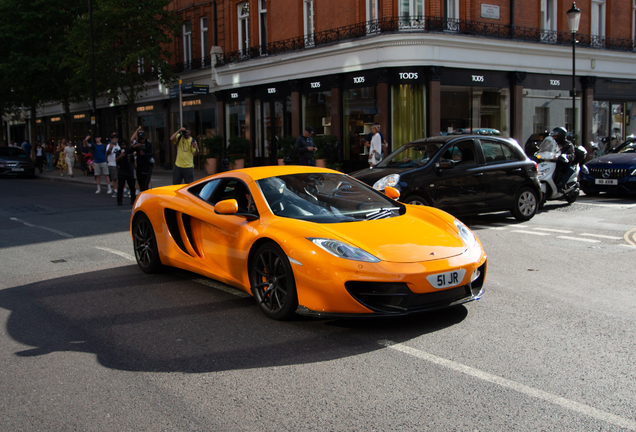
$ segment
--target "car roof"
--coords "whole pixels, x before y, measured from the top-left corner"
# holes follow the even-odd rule
[[[223,172],[201,180],[200,182],[204,181],[208,181],[211,177],[215,178],[234,177],[239,178],[246,183],[248,183],[270,177],[287,175],[305,173],[322,173],[343,174],[341,172],[325,168],[295,165],[275,165],[271,166],[267,166],[247,168]]]
[[[475,134],[465,134],[461,135],[445,135],[430,137],[412,141],[407,144],[434,143],[440,143],[444,144],[450,141],[455,140],[477,139],[481,140],[488,139],[494,139],[503,140],[518,145],[517,141],[511,138],[502,136],[481,135]]]

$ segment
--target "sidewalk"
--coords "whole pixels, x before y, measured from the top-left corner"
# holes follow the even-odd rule
[[[69,177],[65,169],[64,175],[60,176],[59,169],[55,169],[51,172],[38,173],[36,168],[36,178],[40,179],[63,182],[89,185],[96,188],[96,181],[93,175],[84,176],[83,172],[78,168],[74,168],[73,171],[74,177]],[[153,188],[172,184],[172,170],[167,170],[160,167],[154,167],[151,178],[152,186]],[[194,169],[194,177],[195,181],[207,176],[206,170],[200,170]],[[100,182],[103,190],[105,191],[107,187],[104,178],[102,177]]]

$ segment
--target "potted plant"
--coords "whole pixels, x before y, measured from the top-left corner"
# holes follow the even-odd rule
[[[338,145],[337,139],[335,136],[327,135],[319,136],[314,139],[317,149],[315,157],[316,159],[316,166],[322,167],[333,166],[339,162]]]
[[[210,175],[216,173],[218,162],[223,156],[224,140],[222,136],[218,135],[213,135],[209,137],[204,137],[201,142],[202,147],[205,149],[206,165],[206,172]]]
[[[281,139],[279,143],[279,149],[277,154],[278,160],[278,165],[289,165],[297,163],[297,156],[296,152],[295,147],[296,138],[288,136]]]
[[[231,137],[228,141],[229,143],[226,154],[230,164],[230,169],[238,169],[243,168],[245,163],[245,159],[250,149],[249,141],[242,137]]]

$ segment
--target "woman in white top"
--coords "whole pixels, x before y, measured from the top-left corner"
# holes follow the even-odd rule
[[[70,177],[73,177],[73,166],[75,162],[76,157],[75,156],[75,148],[71,141],[69,141],[63,151],[66,162],[68,169],[68,173]],[[62,155],[59,156],[62,157]]]
[[[377,165],[382,159],[382,147],[381,138],[375,126],[371,126],[371,133],[373,133],[373,136],[371,140],[369,151],[369,159],[368,159],[370,167]]]

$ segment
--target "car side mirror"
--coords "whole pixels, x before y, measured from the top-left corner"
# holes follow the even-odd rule
[[[448,159],[442,159],[437,163],[436,163],[435,167],[440,170],[447,169],[451,169],[455,167],[456,163],[454,160]]]
[[[400,191],[393,187],[387,186],[384,190],[384,194],[388,196],[390,198],[396,200],[398,200],[400,196]]]
[[[251,221],[259,219],[258,215],[250,213],[238,213],[238,202],[234,199],[229,199],[218,202],[215,206],[214,210],[216,214],[225,215],[229,215],[242,216]]]

